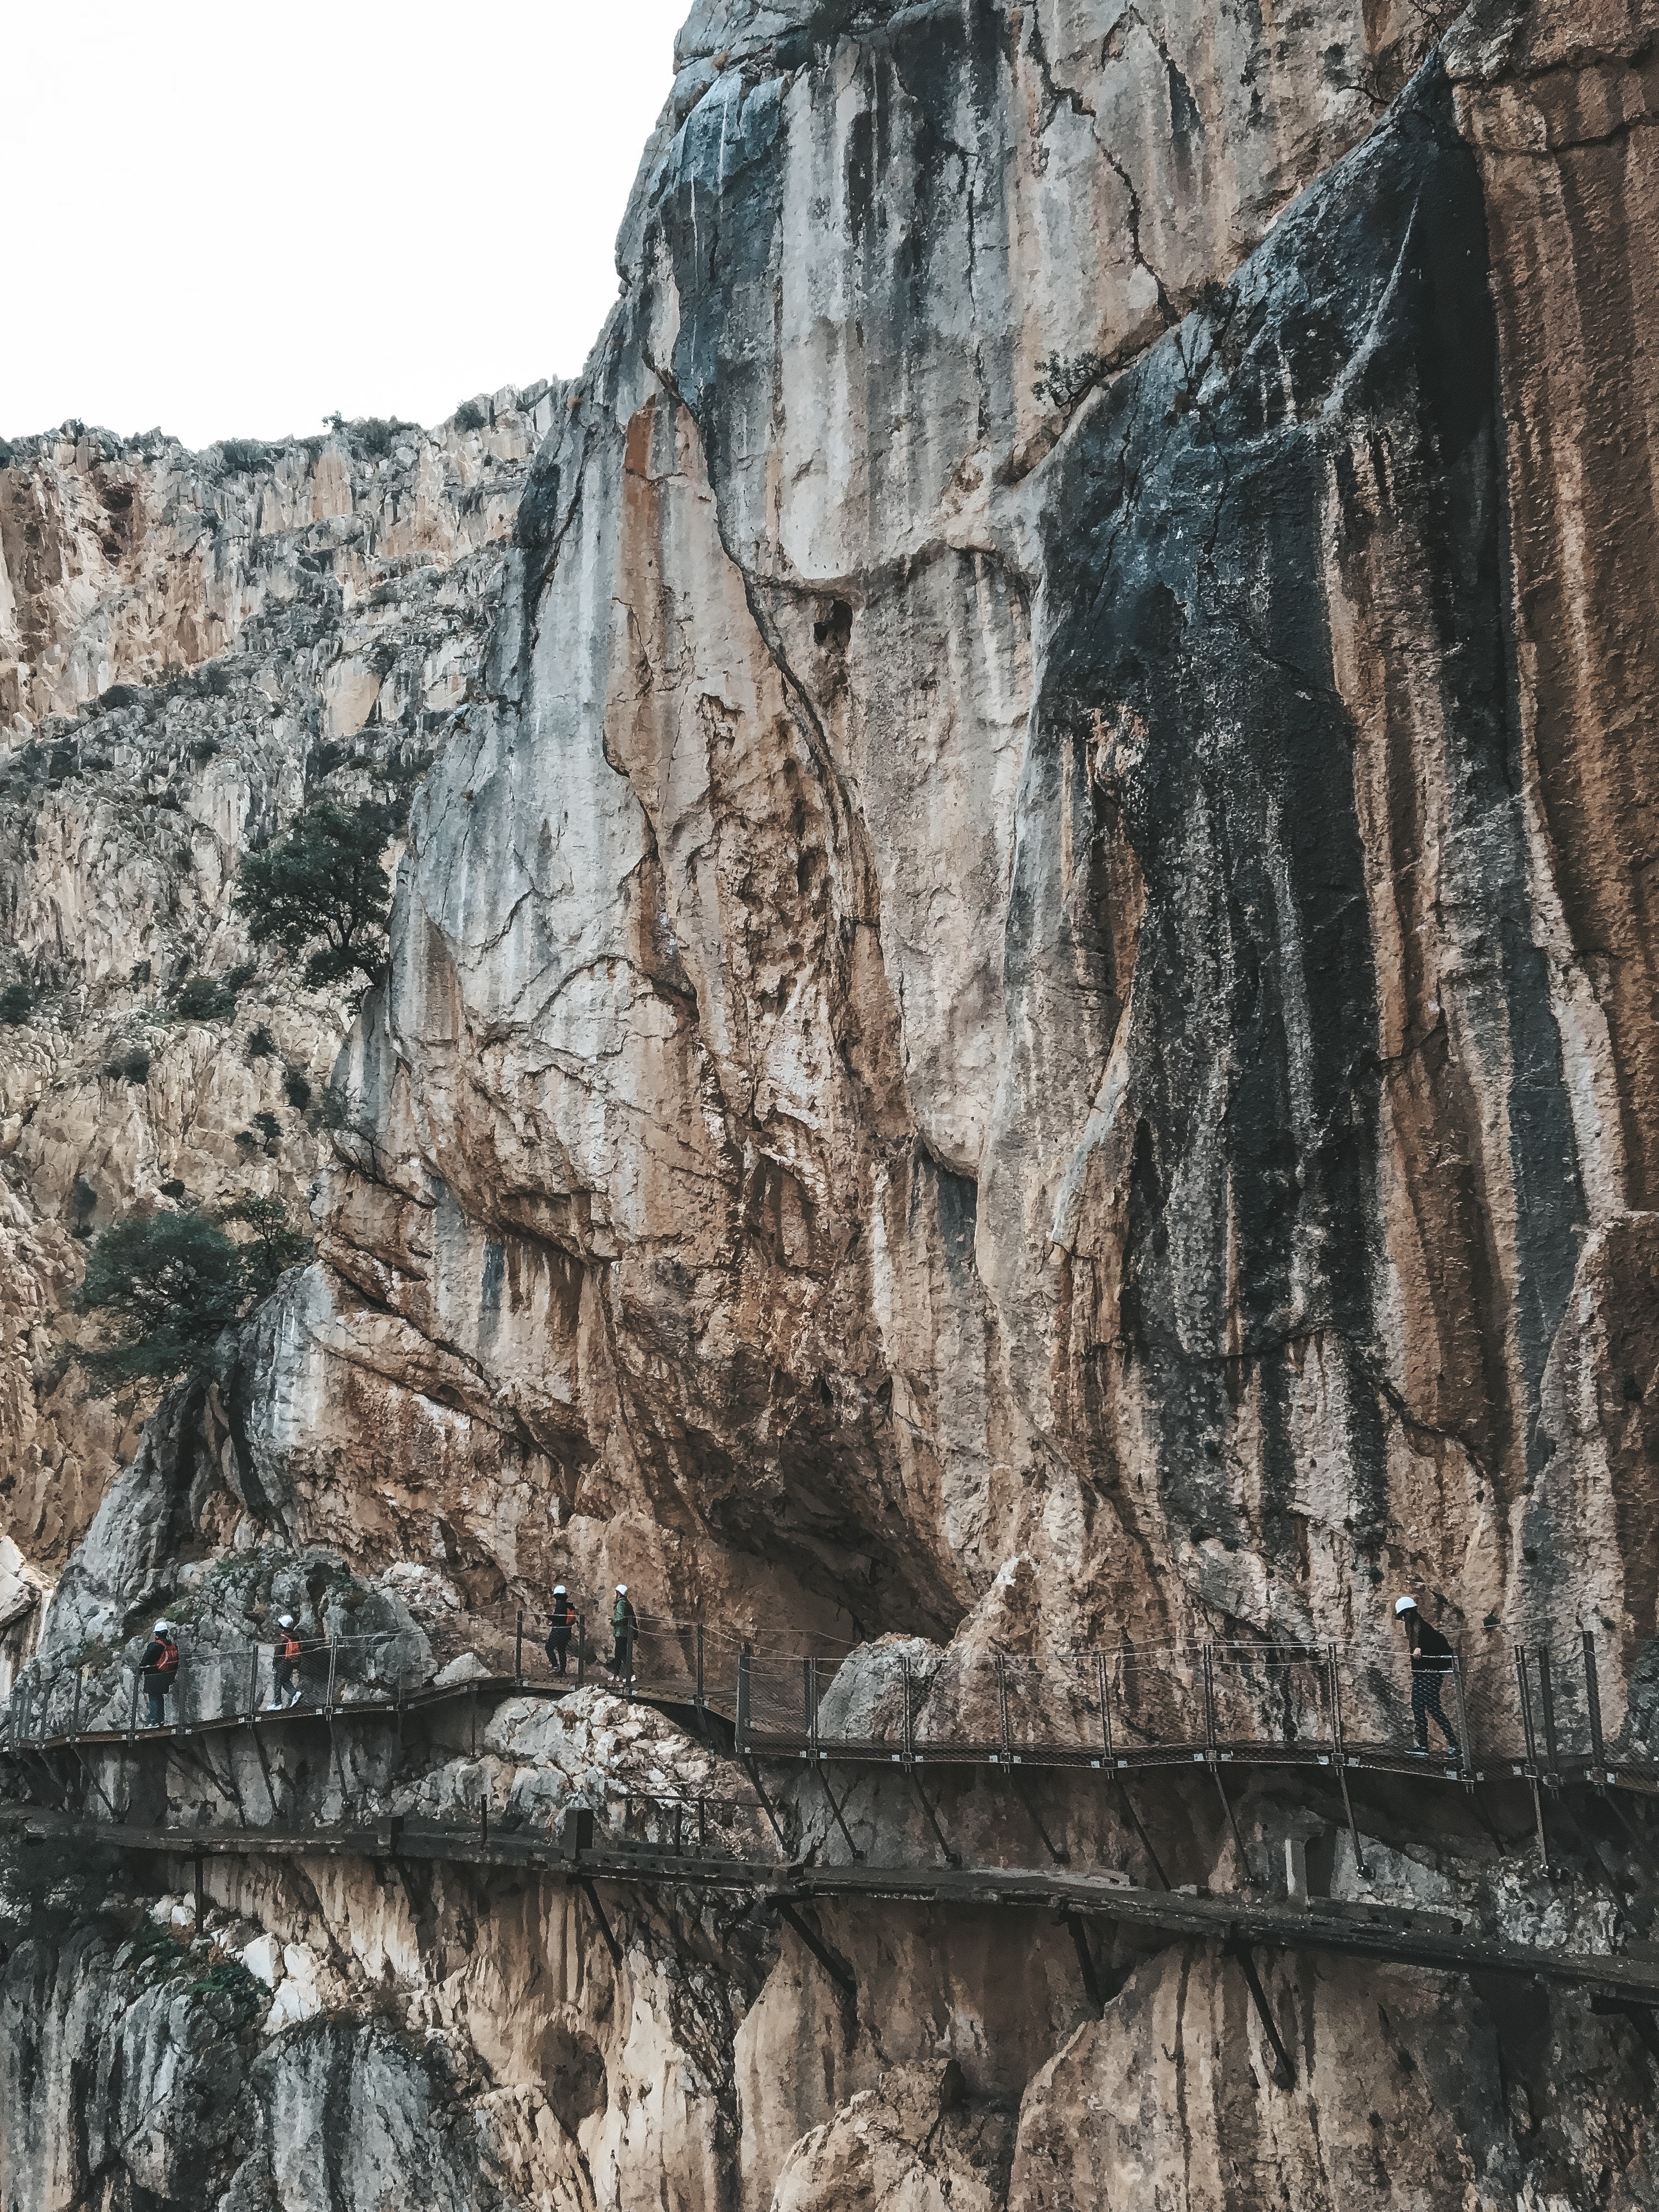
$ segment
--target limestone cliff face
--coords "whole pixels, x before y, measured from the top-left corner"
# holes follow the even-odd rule
[[[0,1616],[27,1593],[25,1561],[52,1566],[85,1529],[116,1466],[131,1460],[149,1398],[90,1399],[64,1358],[78,1325],[63,1309],[81,1273],[80,1239],[132,1206],[216,1201],[241,1188],[283,1194],[300,1220],[321,1155],[314,1111],[351,1011],[345,1000],[296,990],[292,976],[253,963],[228,901],[242,853],[276,835],[305,798],[324,789],[349,797],[368,771],[429,757],[474,696],[524,471],[558,401],[544,387],[476,406],[477,428],[358,425],[313,441],[191,454],[160,434],[124,441],[77,426],[14,445],[0,477],[0,719],[10,743],[0,763],[0,897],[6,924],[5,981],[30,989],[35,1009],[0,1034]],[[245,968],[234,1014],[183,1020],[172,1004],[189,977],[222,978]]]
[[[1463,1627],[1616,1621],[1631,1664],[1650,1631],[1647,1144],[1646,696],[1632,658],[1650,547],[1639,471],[1601,487],[1611,422],[1637,422],[1632,342],[1647,18],[1620,18],[1588,62],[1525,10],[1471,21],[1390,109],[1368,98],[1401,53],[1391,22],[1336,5],[1281,33],[1210,12],[947,6],[823,19],[728,9],[692,17],[673,108],[647,156],[623,239],[624,295],[526,492],[490,702],[427,782],[402,872],[392,973],[350,1048],[360,1169],[327,1184],[323,1262],[271,1322],[283,1409],[249,1412],[274,1491],[376,1500],[370,1547],[419,1544],[429,1504],[408,1477],[467,1491],[461,1549],[532,1583],[557,1558],[647,1579],[673,1607],[732,1600],[854,1625],[953,1631],[1019,1555],[1053,1572],[1039,1632],[1061,1644],[1210,1624],[1386,1638],[1385,1596],[1419,1584]],[[1598,585],[1570,548],[1593,542],[1622,580]],[[337,1512],[301,1510],[310,1534],[349,1544]]]
[[[623,292],[582,378],[519,411],[476,501],[466,439],[446,431],[373,474],[347,439],[271,462],[246,549],[221,560],[101,448],[30,452],[5,495],[18,665],[5,711],[77,715],[15,755],[33,781],[0,829],[12,850],[90,850],[55,823],[89,776],[155,781],[199,729],[217,740],[164,843],[115,844],[118,865],[17,863],[17,941],[46,997],[14,1057],[13,1310],[44,1310],[71,1231],[160,1190],[222,1088],[228,1130],[277,1071],[249,1078],[240,1030],[167,1046],[167,1095],[88,1089],[135,1017],[130,957],[219,969],[231,856],[319,775],[434,752],[398,866],[392,960],[337,1066],[347,1126],[251,1164],[296,1194],[315,1169],[319,1257],[151,1424],[65,1572],[42,1633],[49,1661],[97,1650],[105,1693],[141,1601],[188,1603],[216,1637],[258,1633],[280,1590],[400,1608],[481,1640],[484,1607],[622,1577],[651,1612],[718,1617],[733,1633],[888,1631],[948,1690],[963,1661],[1198,1634],[1352,1639],[1386,1655],[1407,1587],[1455,1634],[1475,1677],[1508,1666],[1504,1634],[1609,1650],[1608,1731],[1654,1719],[1659,1399],[1650,346],[1657,8],[1481,0],[1455,25],[1416,6],[1317,0],[1292,12],[1103,0],[698,1],[619,248]],[[1294,2096],[1276,2087],[1242,1982],[1220,1957],[1115,1937],[1085,2004],[1066,1932],[1004,1915],[825,1910],[824,1938],[854,1971],[854,2007],[792,1940],[665,1899],[620,1912],[617,1966],[548,1884],[366,1866],[217,1873],[207,1956],[264,1962],[268,2007],[150,2142],[132,2132],[143,2082],[197,2033],[117,1899],[97,1925],[45,1907],[18,1937],[3,1990],[33,2148],[23,2203],[177,2202],[189,2128],[217,2204],[368,2206],[388,2160],[435,2204],[653,2202],[687,2211],[1590,2204],[1654,2200],[1652,2045],[1626,2021],[1528,1993],[1306,1959],[1273,1968],[1267,1995],[1297,2056]],[[1583,1831],[1557,1889],[1473,1810],[1379,1786],[1361,1796],[1366,1870],[1311,1786],[1242,1786],[1235,1833],[1199,1783],[1159,1784],[1145,1819],[1174,1881],[1256,1883],[1286,1837],[1320,1835],[1332,1894],[1589,1949],[1651,1931],[1629,1844]],[[576,1770],[520,1715],[417,1786],[443,1805],[539,1818]],[[72,1470],[61,1400],[18,1400],[36,1502],[12,1519],[21,1548],[55,1569],[117,1449],[113,1429]],[[1115,1807],[1054,1785],[1042,1832],[1077,1863],[1139,1864]],[[1015,1863],[1033,1825],[982,1777],[951,1785],[964,1854]],[[873,1855],[933,1847],[895,1777],[855,1778],[846,1814]],[[252,1008],[314,1081],[346,1011],[275,989]],[[378,2110],[392,2149],[354,2116],[324,2184],[290,2153],[321,2110]],[[234,1816],[182,1757],[161,1778],[179,1818]],[[841,1850],[819,1795],[783,1791],[803,1852]],[[161,662],[205,652],[224,676],[158,705]],[[56,1039],[74,990],[105,1024],[94,1048]],[[345,588],[295,585],[296,532]],[[191,1173],[217,1191],[233,1154],[205,1139]]]

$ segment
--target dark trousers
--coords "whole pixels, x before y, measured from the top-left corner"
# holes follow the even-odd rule
[[[1428,1744],[1427,1720],[1431,1715],[1436,1720],[1452,1753],[1462,1756],[1456,1737],[1441,1707],[1442,1687],[1447,1678],[1443,1672],[1413,1671],[1412,1680],[1412,1705],[1418,1749],[1426,1751]]]
[[[623,1634],[617,1638],[611,1672],[615,1677],[625,1680],[633,1679],[633,1638]]]
[[[165,1702],[171,1686],[159,1677],[147,1677],[144,1685],[149,1716],[148,1724],[152,1727],[161,1727],[166,1724]]]
[[[297,1688],[298,1661],[278,1662],[274,1672],[274,1692],[279,1702]]]
[[[564,1627],[555,1627],[550,1631],[546,1646],[550,1661],[555,1672],[562,1675],[566,1673],[568,1651],[570,1631]]]

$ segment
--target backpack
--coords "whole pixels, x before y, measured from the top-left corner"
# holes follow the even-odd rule
[[[155,1671],[163,1677],[176,1674],[179,1663],[179,1652],[178,1644],[172,1638],[167,1638],[161,1640],[161,1653]]]

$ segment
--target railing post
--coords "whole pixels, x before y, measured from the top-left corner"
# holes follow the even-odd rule
[[[524,1612],[521,1606],[517,1612],[515,1644],[515,1685],[521,1690],[524,1686],[523,1642],[524,1628]]]
[[[699,1620],[695,1628],[696,1672],[695,1690],[695,1707],[700,1717],[705,1710],[704,1630],[702,1623]]]
[[[1535,1651],[1538,1667],[1539,1688],[1547,1767],[1547,1778],[1552,1787],[1559,1786],[1559,1751],[1549,1657],[1547,1647],[1540,1644]]]
[[[1333,1754],[1340,1759],[1344,1750],[1338,1653],[1335,1641],[1329,1641],[1327,1646],[1327,1666],[1328,1694],[1330,1707]]]
[[[82,1702],[84,1682],[84,1668],[76,1668],[71,1730],[72,1736],[78,1741],[81,1732]]]
[[[994,1658],[998,1683],[1001,1755],[1003,1765],[1011,1766],[1012,1762],[1011,1719],[1006,1656],[999,1652]]]
[[[815,1762],[820,1758],[818,1712],[819,1709],[819,1662],[816,1656],[809,1659],[808,1705],[811,1753]]]
[[[139,1671],[135,1668],[128,1731],[129,1743],[136,1741],[138,1705],[142,1678]]]
[[[1475,1761],[1469,1726],[1461,1657],[1453,1654],[1451,1674],[1455,1708],[1457,1717],[1460,1764],[1466,1776],[1473,1778],[1475,1771]],[[1472,1778],[1468,1785],[1472,1790],[1474,1784]]]
[[[1527,1773],[1534,1798],[1536,1829],[1546,1879],[1553,1875],[1542,1808],[1542,1799],[1540,1786],[1536,1742],[1525,1647],[1516,1644],[1516,1653],[1527,1761]]]
[[[1213,1678],[1212,1644],[1207,1641],[1202,1645],[1202,1667],[1205,1703],[1206,1749],[1213,1758],[1218,1740]]]
[[[812,1666],[810,1657],[803,1657],[801,1664],[803,1698],[804,1732],[809,1748],[812,1746],[815,1733],[813,1707]]]
[[[751,1682],[751,1656],[746,1649],[740,1653],[738,1662],[735,1736],[735,1747],[739,1756],[746,1756],[749,1747]]]
[[[248,1695],[246,1709],[246,1717],[252,1721],[258,1711],[258,1644],[255,1643],[249,1645]]]
[[[329,1639],[329,1664],[325,1705],[325,1713],[331,1718],[333,1713],[337,1678],[338,1644],[337,1639]]]
[[[903,1763],[908,1767],[914,1764],[914,1752],[910,1692],[911,1685],[910,1662],[907,1653],[902,1662],[902,1685],[903,1698],[902,1731],[902,1750]]]
[[[1584,1630],[1583,1635],[1587,1705],[1594,1765],[1599,1771],[1605,1771],[1606,1762],[1599,1691],[1599,1684],[1592,1632]]]
[[[1115,1756],[1109,1713],[1109,1693],[1105,1653],[1096,1653],[1096,1668],[1102,1709],[1103,1740],[1103,1753],[1108,1764],[1111,1763]]]
[[[1525,1647],[1517,1644],[1515,1650],[1527,1769],[1529,1776],[1535,1778],[1538,1766],[1536,1741]]]
[[[577,1674],[577,1686],[580,1690],[585,1682],[586,1648],[586,1615],[584,1611],[577,1613],[578,1659]]]

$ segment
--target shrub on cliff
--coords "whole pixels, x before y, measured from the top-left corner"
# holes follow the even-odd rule
[[[234,902],[255,943],[275,943],[295,960],[306,954],[303,979],[313,988],[356,977],[373,982],[386,958],[390,894],[382,858],[398,825],[398,809],[376,802],[349,809],[328,798],[307,805],[280,840],[245,860]]]
[[[220,453],[222,467],[228,473],[246,474],[255,471],[266,465],[270,450],[263,442],[234,438],[222,441]]]
[[[419,426],[397,418],[368,417],[353,421],[349,426],[349,434],[359,447],[371,456],[384,457],[391,453],[399,439],[412,432],[418,432]]]
[[[282,1272],[309,1256],[309,1241],[291,1228],[281,1200],[244,1194],[210,1218],[191,1210],[125,1216],[100,1232],[93,1244],[78,1304],[106,1317],[113,1341],[76,1354],[98,1387],[142,1377],[168,1381],[192,1368],[205,1367],[221,1334],[270,1292]],[[226,1233],[228,1225],[248,1232],[240,1241]]]
[[[236,996],[228,980],[199,975],[185,982],[173,1004],[173,1012],[178,1018],[198,1020],[220,1018],[234,1012]]]
[[[0,1023],[15,1026],[26,1021],[35,1004],[33,994],[27,986],[15,981],[0,993]]]

